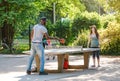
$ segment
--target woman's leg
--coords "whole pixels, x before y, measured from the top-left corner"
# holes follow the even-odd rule
[[[100,51],[96,51],[98,52],[96,53],[97,57],[98,67],[100,67],[100,55],[99,57]]]
[[[93,52],[93,57],[92,55],[93,59],[93,67],[95,67],[95,52]]]

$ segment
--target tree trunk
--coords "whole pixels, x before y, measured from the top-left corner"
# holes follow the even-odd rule
[[[8,24],[7,21],[5,21],[3,26],[2,29],[2,42],[5,43],[6,43],[12,53],[13,40],[14,36],[14,27],[13,29],[12,24]],[[6,47],[4,45],[3,47],[6,49]]]
[[[3,27],[1,29],[2,37],[1,35],[2,43],[4,43],[3,46],[4,49],[8,49],[9,47],[10,52],[12,52],[13,40],[14,35],[14,31],[15,31],[13,26],[11,25],[13,24],[11,24],[7,21],[7,17],[3,23]],[[4,7],[4,12],[7,13],[11,10],[10,9],[9,4],[7,0],[2,0],[1,5],[0,3],[0,7]]]

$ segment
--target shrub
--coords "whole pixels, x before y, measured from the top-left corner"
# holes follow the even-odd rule
[[[76,39],[72,44],[72,46],[76,46],[79,45],[80,46],[87,47],[88,37],[88,31],[84,30],[80,33],[79,33],[78,37]]]
[[[74,46],[75,45],[84,45],[82,46],[86,47],[86,44],[88,36],[87,30],[89,29],[89,26],[94,24],[98,27],[96,28],[100,28],[101,26],[99,16],[97,13],[93,13],[83,12],[85,13],[78,14],[74,20],[73,19],[72,28],[72,36],[74,40],[73,42],[72,40]]]
[[[101,47],[102,53],[107,54],[116,54],[114,53],[120,54],[120,30],[119,32],[120,28],[120,24],[114,21],[115,22],[109,22],[107,28],[103,30],[105,31],[101,31],[102,34],[101,35]]]
[[[56,22],[54,30],[55,31],[55,35],[61,38],[65,38],[66,42],[65,41],[65,45],[68,45],[72,38],[71,37],[71,31],[70,20],[66,18],[66,20],[65,18],[62,22],[61,20]]]
[[[111,22],[115,20],[115,16],[110,14],[111,15],[102,15],[100,19],[101,23],[101,27],[106,28],[109,22]]]

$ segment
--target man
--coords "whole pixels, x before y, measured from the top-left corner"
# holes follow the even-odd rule
[[[30,75],[31,73],[31,66],[34,59],[34,57],[37,53],[38,54],[40,61],[40,66],[39,75],[47,75],[49,74],[45,72],[44,69],[45,60],[44,49],[42,41],[44,35],[46,38],[47,39],[56,39],[60,41],[61,43],[61,39],[54,37],[50,37],[47,32],[47,30],[45,26],[46,22],[46,18],[44,17],[43,16],[40,20],[40,23],[35,25],[33,28],[32,32],[31,33],[31,55],[30,56],[28,65],[27,70],[27,74]]]

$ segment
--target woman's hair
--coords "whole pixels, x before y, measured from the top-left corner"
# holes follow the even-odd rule
[[[97,36],[98,39],[99,37],[99,35],[97,29],[95,25],[91,25],[93,26],[90,26],[90,36],[92,33],[92,28],[94,28],[96,36]]]

